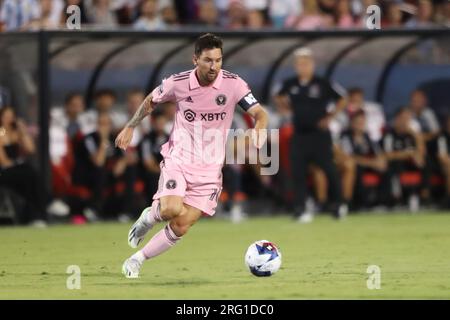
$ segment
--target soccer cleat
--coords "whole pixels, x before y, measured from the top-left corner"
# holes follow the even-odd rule
[[[138,260],[133,258],[126,259],[122,267],[122,272],[125,276],[127,278],[139,278],[139,272],[142,265]]]
[[[247,214],[243,212],[241,204],[236,204],[232,206],[231,213],[230,212],[231,221],[234,223],[239,223],[246,219],[247,215]]]
[[[333,213],[333,214],[336,219],[341,220],[345,219],[348,214],[348,205],[346,204],[340,204],[335,210]]]
[[[297,221],[300,223],[304,224],[311,223],[313,220],[314,216],[315,215],[311,212],[306,211],[299,216]]]
[[[151,207],[146,207],[143,211],[138,219],[133,225],[130,229],[129,233],[128,234],[128,242],[129,246],[133,248],[137,248],[138,246],[144,238],[147,232],[151,230],[152,226],[145,222],[145,218],[147,214],[149,214]]]

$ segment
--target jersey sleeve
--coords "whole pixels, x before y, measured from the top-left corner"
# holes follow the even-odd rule
[[[257,104],[258,102],[254,96],[253,95],[250,88],[246,82],[238,76],[237,81],[237,85],[235,89],[236,95],[237,104],[245,111],[247,111],[253,106]]]
[[[173,78],[173,76],[170,77],[162,80],[161,84],[152,91],[152,101],[156,104],[172,101],[173,103],[176,99],[175,96],[175,89],[174,91],[175,84]]]

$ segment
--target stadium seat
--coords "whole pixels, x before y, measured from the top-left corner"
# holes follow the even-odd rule
[[[414,171],[409,171],[401,173],[399,178],[400,180],[400,184],[405,187],[415,187],[421,184],[422,180],[422,176],[420,172]]]
[[[370,173],[364,173],[362,176],[362,184],[366,187],[376,187],[380,184],[381,180],[381,178],[379,174],[368,172]]]

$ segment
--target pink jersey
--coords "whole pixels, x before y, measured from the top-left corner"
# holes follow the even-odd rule
[[[170,101],[178,104],[173,128],[168,142],[162,146],[161,153],[165,159],[171,159],[170,163],[176,163],[185,171],[192,174],[207,176],[216,176],[221,169],[225,158],[225,146],[228,132],[232,122],[235,106],[239,105],[246,110],[258,103],[253,96],[247,83],[238,76],[225,70],[221,70],[213,84],[209,86],[200,86],[196,74],[196,69],[173,75],[162,81],[161,85],[152,91],[152,101],[157,104]]]

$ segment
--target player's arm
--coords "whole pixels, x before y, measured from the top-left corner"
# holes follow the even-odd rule
[[[133,134],[134,128],[138,126],[144,118],[150,114],[153,110],[155,106],[153,99],[152,94],[149,94],[144,100],[138,109],[133,116],[126,125],[124,129],[120,132],[115,141],[116,146],[124,150],[126,149],[131,141]]]
[[[267,134],[266,130],[268,125],[268,115],[265,109],[258,103],[247,110],[247,111],[255,121],[254,133],[252,137],[254,143],[257,148],[261,148],[264,144],[267,138]]]

